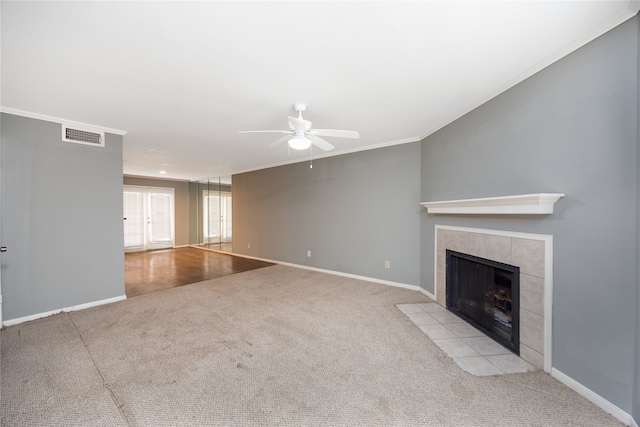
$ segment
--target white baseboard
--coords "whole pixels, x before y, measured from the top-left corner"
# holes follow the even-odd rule
[[[377,283],[397,287],[418,291],[434,301],[436,301],[435,295],[416,285],[411,285],[397,282],[389,281],[363,276],[323,269],[290,263],[254,257],[241,254],[229,253],[228,254],[245,258],[285,265],[308,270],[329,274]]]
[[[68,312],[75,311],[120,301],[126,299],[126,295],[121,295],[121,296],[100,300],[59,309],[27,316],[7,320],[2,323],[3,326],[10,326],[46,317],[63,312]]]
[[[580,383],[563,373],[552,367],[551,372],[551,376],[555,378],[608,413],[627,425],[638,427],[631,415]]]
[[[390,286],[398,287],[421,292],[428,296],[431,295],[416,285],[412,285],[363,276],[340,272],[332,270],[324,269],[302,265],[291,263],[255,257],[246,255],[227,252],[222,252],[226,254],[261,261],[293,267],[328,274],[360,280],[382,284]],[[220,251],[204,248],[203,249],[210,250],[216,252],[220,252]]]
[[[346,273],[330,270],[283,262],[273,261],[269,261],[275,263],[317,272],[323,273],[365,281],[396,287],[417,291],[421,290],[419,286],[390,281],[374,278]]]
[[[422,288],[417,289],[426,296],[434,301],[436,301],[436,299],[435,295],[429,292]]]

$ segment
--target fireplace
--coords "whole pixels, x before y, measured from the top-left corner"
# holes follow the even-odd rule
[[[449,310],[473,324],[495,340],[515,353],[519,355],[519,324],[520,302],[519,285],[520,271],[519,267],[447,249],[446,254],[446,305]]]
[[[446,249],[518,267],[520,272],[519,279],[519,300],[512,297],[512,301],[518,301],[519,307],[519,356],[537,368],[550,372],[552,364],[552,326],[553,266],[553,237],[548,235],[443,225],[436,224],[435,229],[434,268],[434,292],[430,297],[443,307],[447,307]]]

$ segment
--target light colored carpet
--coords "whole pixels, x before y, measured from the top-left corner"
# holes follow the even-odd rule
[[[1,420],[3,426],[199,426],[214,425],[243,426],[451,426],[621,426],[618,421],[543,372],[477,378],[463,371],[394,305],[430,301],[418,292],[277,265],[128,299],[117,303],[55,316],[6,328],[2,332]]]

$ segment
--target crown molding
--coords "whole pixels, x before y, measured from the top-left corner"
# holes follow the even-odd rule
[[[15,115],[61,124],[72,127],[76,127],[84,130],[93,131],[100,133],[103,132],[124,136],[128,132],[111,128],[90,124],[64,119],[36,113],[16,109],[2,106],[0,106],[0,112]]]

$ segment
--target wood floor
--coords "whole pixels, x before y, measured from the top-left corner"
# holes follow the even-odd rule
[[[129,297],[140,295],[241,272],[274,265],[271,263],[194,248],[179,248],[156,251],[125,253],[125,294]]]

